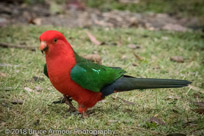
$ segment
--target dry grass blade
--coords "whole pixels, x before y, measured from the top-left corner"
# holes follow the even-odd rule
[[[91,42],[97,45],[101,45],[102,42],[98,41],[95,36],[93,36],[90,32],[86,31],[85,31],[89,38]]]
[[[143,61],[144,59],[138,55],[137,54],[136,52],[133,52],[134,55],[138,60]]]
[[[173,56],[169,59],[172,61],[180,63],[184,63],[184,58],[181,56]]]
[[[97,54],[89,54],[82,57],[84,57],[84,58],[93,62],[101,64],[101,60],[102,60],[100,56]]]
[[[188,85],[188,87],[196,91],[204,92],[204,90],[198,87],[192,86],[193,85]]]
[[[150,122],[153,122],[159,125],[165,125],[164,121],[163,121],[160,119],[156,117],[151,117],[150,120]]]
[[[122,98],[118,97],[116,98],[118,98],[124,102],[125,103],[129,105],[136,105],[136,103],[128,101]]]

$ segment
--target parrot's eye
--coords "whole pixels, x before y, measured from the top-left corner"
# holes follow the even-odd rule
[[[56,37],[54,40],[55,44],[57,41]]]

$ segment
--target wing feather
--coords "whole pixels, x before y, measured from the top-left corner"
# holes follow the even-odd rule
[[[75,82],[84,88],[85,88],[94,92],[100,92],[103,87],[107,85],[112,83],[119,78],[126,72],[120,68],[114,68],[108,67],[94,63],[81,57],[77,54],[75,52],[75,56],[77,63],[73,68],[70,75],[73,81]]]

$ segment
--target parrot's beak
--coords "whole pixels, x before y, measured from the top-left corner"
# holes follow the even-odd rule
[[[43,52],[48,50],[48,46],[45,41],[42,41],[40,47],[41,52],[43,53]]]

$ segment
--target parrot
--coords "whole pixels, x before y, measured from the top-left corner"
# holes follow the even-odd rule
[[[49,79],[53,86],[62,94],[63,94],[65,103],[69,105],[69,109],[73,111],[77,109],[72,105],[72,100],[76,101],[78,105],[78,111],[83,117],[87,116],[86,112],[89,108],[93,107],[96,103],[104,99],[108,96],[114,93],[129,91],[137,89],[143,89],[166,88],[178,88],[187,86],[193,82],[191,82],[186,80],[170,79],[141,78],[137,78],[132,76],[126,75],[126,71],[119,67],[110,67],[103,65],[98,64],[84,58],[78,55],[74,50],[63,34],[58,31],[54,30],[47,30],[41,34],[39,38],[40,42],[40,49],[45,55],[46,63],[44,66],[44,73]]]

